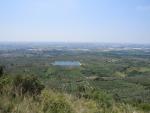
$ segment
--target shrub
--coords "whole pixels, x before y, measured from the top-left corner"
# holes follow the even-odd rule
[[[92,91],[85,94],[84,97],[90,99],[95,100],[99,106],[104,107],[111,107],[113,104],[113,97],[110,95],[109,95],[103,91],[95,90],[96,89],[92,90]]]
[[[0,66],[0,77],[2,77],[4,73],[4,67],[2,66]]]
[[[56,93],[49,91],[45,90],[41,95],[41,103],[43,107],[42,106],[42,111],[45,113],[74,113],[71,107],[71,103],[68,102],[64,95],[57,93]]]
[[[150,111],[150,104],[148,103],[144,103],[139,105],[137,105],[145,111]]]
[[[44,85],[41,84],[41,83],[36,76],[22,76],[24,77],[20,76],[16,76],[14,79],[13,83],[14,89],[18,91],[19,94],[27,94],[25,93],[32,95],[36,95],[40,94],[43,89],[44,89]]]
[[[0,80],[0,91],[1,95],[4,91],[4,90],[8,90],[7,84],[8,86],[10,83],[10,79],[7,77],[1,77]]]

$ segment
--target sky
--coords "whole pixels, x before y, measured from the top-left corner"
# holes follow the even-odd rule
[[[150,0],[0,0],[0,41],[3,42],[7,41],[11,42],[91,42],[126,43],[150,43]]]

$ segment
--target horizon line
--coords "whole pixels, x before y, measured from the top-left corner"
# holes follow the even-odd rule
[[[91,41],[85,42],[87,41],[84,42],[80,41],[82,42],[78,41],[0,41],[0,43],[66,43],[70,44],[68,43],[72,44],[70,43],[78,44],[76,43],[81,44],[79,43],[84,44],[89,44],[87,43],[92,44],[132,44],[145,45],[150,45],[150,43],[142,43],[128,42],[91,42],[93,41],[89,42]]]

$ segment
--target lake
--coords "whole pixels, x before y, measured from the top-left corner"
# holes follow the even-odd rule
[[[78,61],[56,61],[52,63],[52,65],[57,66],[81,66],[81,63]]]

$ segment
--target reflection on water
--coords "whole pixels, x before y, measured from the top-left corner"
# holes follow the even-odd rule
[[[52,63],[52,65],[57,66],[80,66],[82,64],[78,61],[56,61]]]

